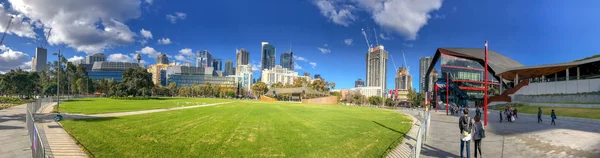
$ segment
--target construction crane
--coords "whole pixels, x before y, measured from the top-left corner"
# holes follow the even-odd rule
[[[12,22],[13,17],[11,16],[7,25],[4,31],[2,38],[0,40],[0,45],[2,45],[6,35]]]
[[[51,33],[52,28],[49,28],[49,30],[47,34],[46,39],[44,42],[44,44],[40,47],[45,48],[48,42],[49,38],[49,37]]]
[[[377,35],[376,29],[374,28],[373,28],[376,41],[376,46],[379,46]]]
[[[371,46],[369,43],[366,32],[365,33],[364,27],[362,30],[361,28],[363,36],[365,37],[366,43],[368,47],[368,48],[370,52]]]
[[[406,60],[403,50],[401,51],[403,56],[404,62],[405,66],[406,64],[407,74],[410,74],[410,68],[407,62],[406,61]]]

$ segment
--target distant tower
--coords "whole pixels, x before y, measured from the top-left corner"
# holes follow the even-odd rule
[[[167,64],[169,63],[167,55],[163,53],[162,53],[158,55],[156,61],[157,64]]]
[[[386,85],[387,74],[388,52],[384,50],[384,46],[380,45],[370,49],[366,56],[366,87],[380,87],[382,91],[378,96],[382,96],[383,92],[386,88],[387,84]]]
[[[289,70],[294,70],[294,62],[293,57],[293,53],[290,49],[290,51],[285,52],[284,51],[280,57],[280,64],[283,68],[287,68]]]
[[[141,55],[139,54],[137,54],[136,59],[138,62],[139,64],[141,60]]]
[[[265,69],[269,69],[273,68],[276,64],[276,51],[275,47],[267,42],[262,42],[261,45],[261,70]]]

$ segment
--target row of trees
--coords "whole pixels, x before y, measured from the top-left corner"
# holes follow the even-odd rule
[[[280,82],[275,83],[271,85],[271,88],[290,88],[307,87],[326,94],[330,94],[330,89],[334,89],[335,87],[335,82],[327,82],[320,79],[315,80],[311,82],[310,82],[305,78],[297,78],[290,84],[291,83],[285,84],[285,85]],[[251,88],[251,89],[255,96],[265,95],[268,91],[268,87],[269,88],[267,84],[263,82],[256,82]],[[291,94],[277,94],[278,99],[280,99],[287,100],[291,98]],[[313,94],[312,94],[308,94],[301,96],[304,98],[313,98],[317,96]]]
[[[374,96],[366,97],[358,92],[359,91],[351,91],[349,92],[348,92],[345,98],[341,98],[342,102],[357,105],[366,105],[364,104],[373,105],[378,105],[395,106],[400,101],[389,98],[385,98],[378,96]],[[407,94],[409,105],[414,106],[421,106],[425,104],[425,93],[417,93],[415,89],[411,89]]]

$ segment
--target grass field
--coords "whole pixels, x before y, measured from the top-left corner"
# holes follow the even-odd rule
[[[92,155],[98,157],[380,157],[385,155],[389,147],[394,148],[402,139],[405,133],[410,129],[411,121],[409,117],[395,112],[361,107],[350,107],[338,105],[320,105],[247,101],[236,101],[236,102],[214,106],[130,116],[123,117],[81,120],[62,120],[65,129],[87,148]]]
[[[121,100],[106,98],[86,98],[82,99],[78,99],[64,102],[61,102],[60,106],[59,111],[63,113],[95,114],[104,113],[123,112],[144,110],[166,108],[182,106],[190,106],[204,103],[208,104],[213,103],[230,101],[231,100],[212,98],[162,98],[159,100]]]
[[[557,116],[560,120],[560,117],[572,117],[581,118],[596,119],[600,119],[600,109],[598,108],[576,108],[554,107],[534,106],[518,106],[517,108],[518,113],[537,114],[538,110],[538,107],[540,107],[542,110],[543,115],[548,115],[548,117],[551,113],[551,110],[554,109]],[[503,110],[503,106],[494,106],[490,108],[492,109],[497,110]]]

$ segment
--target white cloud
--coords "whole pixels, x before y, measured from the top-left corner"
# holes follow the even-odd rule
[[[253,61],[249,64],[251,64],[252,70],[253,71],[261,71],[260,67],[261,69],[261,67],[260,63],[255,61]]]
[[[145,0],[145,2],[151,5],[153,4],[153,0]]]
[[[317,65],[317,63],[315,62],[309,62],[309,63],[314,70]]]
[[[8,22],[11,17],[13,17],[10,29],[8,29],[8,33],[6,34],[14,34],[20,37],[23,37],[35,39],[36,38],[36,34],[32,25],[30,21],[23,18],[27,18],[22,14],[18,14],[10,13],[8,12],[10,11],[5,9],[4,4],[0,3],[0,22],[2,22],[2,24],[0,24],[0,30],[4,31],[6,26],[6,22]]]
[[[320,52],[324,54],[331,53],[331,50],[326,48],[320,47],[318,47],[319,51],[322,51]]]
[[[160,44],[166,45],[171,44],[171,40],[168,38],[162,38],[158,40],[157,43]]]
[[[161,52],[156,51],[154,48],[147,46],[141,49],[142,50],[138,50],[135,52],[142,54],[144,54],[151,58],[156,58],[157,55],[161,53]]]
[[[141,39],[143,40],[138,41],[143,47],[146,43],[147,45],[147,40],[145,39]]]
[[[166,15],[167,19],[172,23],[174,24],[178,21],[176,20],[185,20],[187,16],[187,14],[181,12],[177,12],[173,14],[170,14]]]
[[[141,34],[143,38],[148,39],[152,39],[153,37],[152,33],[151,32],[151,31],[143,29],[141,29],[140,31],[140,35]]]
[[[380,38],[383,40],[391,40],[394,39],[390,36],[388,36],[382,33],[380,33],[379,35],[379,39]]]
[[[73,56],[73,57],[66,59],[70,62],[81,60],[85,58],[82,56]]]
[[[353,39],[346,39],[345,38],[344,43],[349,46],[352,45],[353,41]]]
[[[446,15],[444,14],[434,14],[434,17],[432,18],[437,19],[445,19]]]
[[[354,11],[362,10],[370,14],[374,22],[386,30],[392,31],[404,36],[408,40],[416,40],[419,29],[427,24],[428,19],[432,18],[429,13],[440,8],[442,5],[442,0],[316,0],[315,5],[320,9],[321,13],[335,23],[340,25],[347,26],[356,19]]]
[[[309,61],[307,59],[301,56],[293,56],[296,61]]]
[[[140,0],[88,0],[66,1],[28,0],[8,0],[15,11],[29,18],[34,22],[35,26],[42,26],[46,28],[52,28],[52,32],[48,42],[52,45],[64,44],[81,52],[85,52],[89,54],[103,52],[105,48],[110,48],[116,46],[128,45],[134,42],[136,34],[129,29],[125,22],[132,19],[138,19],[141,15]]]
[[[13,50],[8,47],[4,46],[6,45],[1,45],[0,48],[3,52],[0,55],[0,66],[0,72],[7,72],[12,69],[20,68],[24,70],[29,70],[31,67],[31,58],[26,54],[22,52]],[[28,68],[27,66],[28,63]]]
[[[300,70],[303,68],[296,63],[294,65],[294,69],[296,70]]]
[[[413,44],[411,43],[403,43],[404,46],[411,48],[413,47]]]
[[[326,17],[331,21],[337,24],[342,25],[347,27],[350,24],[356,20],[356,16],[351,12],[356,8],[350,5],[337,5],[332,2],[334,1],[328,0],[317,0],[313,3],[320,9],[321,14]]]
[[[183,48],[185,49],[181,49],[179,52],[180,54],[188,56],[192,56],[194,55],[191,48]]]
[[[138,61],[135,58],[136,54],[134,54],[126,55],[121,53],[117,53],[115,54],[110,54],[107,59],[108,61],[117,62],[132,62],[136,63]],[[140,63],[144,64],[147,63],[143,60],[141,60]]]

